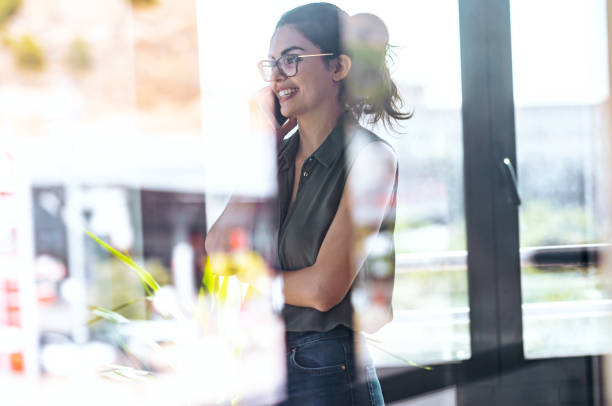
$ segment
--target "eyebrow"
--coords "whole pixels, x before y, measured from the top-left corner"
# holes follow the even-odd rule
[[[305,51],[306,50],[301,47],[297,46],[291,46],[287,48],[286,48],[281,52],[281,56],[282,56],[290,52],[290,51],[297,50]],[[269,55],[270,58],[275,58],[271,55]]]

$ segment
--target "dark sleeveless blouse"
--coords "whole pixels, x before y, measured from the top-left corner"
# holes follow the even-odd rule
[[[278,149],[279,214],[279,227],[277,237],[278,265],[282,271],[298,270],[314,264],[323,241],[331,223],[337,211],[349,171],[356,157],[365,146],[372,142],[386,142],[376,135],[362,127],[347,112],[319,147],[304,163],[295,201],[290,205],[295,173],[295,159],[299,145],[299,131],[282,141]],[[341,302],[328,311],[321,312],[313,308],[302,307],[285,304],[282,312],[287,331],[328,331],[339,325],[353,328],[353,308],[351,302],[351,289]],[[397,172],[396,172],[392,198],[379,232],[393,232],[395,221],[395,206],[397,187]],[[368,259],[360,269],[360,275],[368,271]],[[393,268],[395,263],[395,254],[393,246],[390,258]]]

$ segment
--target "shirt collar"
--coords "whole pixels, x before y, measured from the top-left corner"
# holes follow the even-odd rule
[[[343,119],[341,118],[331,132],[322,143],[315,151],[312,156],[320,162],[324,166],[327,168],[332,164],[344,148],[344,130]]]
[[[297,131],[287,139],[283,141],[279,147],[278,158],[278,167],[279,171],[284,171],[290,169],[291,165],[295,158],[299,145],[299,134]]]
[[[345,112],[336,125],[320,146],[316,149],[312,156],[314,158],[327,168],[329,168],[345,148],[345,143],[349,140],[344,138],[350,135],[345,133],[345,128],[350,127],[355,121],[350,111]],[[283,171],[290,168],[299,147],[299,130],[282,144],[279,150],[279,170]],[[351,134],[353,131],[349,131]]]

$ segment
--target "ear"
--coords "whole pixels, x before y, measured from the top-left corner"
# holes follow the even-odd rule
[[[342,54],[336,58],[335,68],[332,74],[332,78],[334,82],[339,82],[343,80],[347,77],[351,67],[352,63],[351,59],[348,55]]]

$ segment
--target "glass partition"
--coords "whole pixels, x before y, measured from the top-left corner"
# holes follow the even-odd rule
[[[7,398],[27,405],[61,397],[68,391],[59,382],[81,384],[62,400],[67,404],[85,404],[95,392],[106,403],[121,398],[125,403],[174,404],[251,401],[267,404],[279,399],[284,382],[282,328],[277,312],[278,279],[270,268],[271,209],[276,194],[274,143],[249,129],[249,97],[263,85],[255,63],[267,54],[269,39],[280,13],[303,2],[280,1],[240,4],[225,2],[150,0],[77,1],[20,0],[0,3],[0,134],[0,378],[14,384]],[[351,14],[369,12],[380,16],[388,26],[392,52],[391,71],[408,110],[413,108],[416,116],[395,132],[383,126],[371,128],[392,145],[400,162],[395,239],[397,256],[392,322],[367,338],[376,367],[427,365],[467,359],[471,356],[463,195],[459,32],[457,1],[409,2],[340,1],[336,4]],[[205,257],[204,237],[236,190],[244,194],[243,214],[253,220],[248,229],[232,230],[232,255]],[[267,277],[254,294],[244,276],[246,266]],[[117,381],[156,383],[145,393],[111,385]],[[171,372],[181,371],[183,379],[173,380]],[[202,381],[212,389],[200,392]]]
[[[372,129],[395,147],[399,163],[399,178],[395,240],[397,253],[395,287],[393,298],[394,320],[370,338],[370,352],[378,366],[407,366],[465,359],[470,358],[469,315],[467,285],[465,227],[463,207],[461,98],[458,7],[455,1],[422,2],[410,1],[399,4],[395,2],[337,1],[337,5],[352,15],[362,12],[374,13],[387,24],[393,56],[391,72],[404,99],[406,109],[414,108],[415,114],[398,133],[381,126]],[[247,188],[236,181],[239,166],[228,162],[253,162],[253,156],[233,158],[231,145],[245,145],[245,151],[255,148],[248,130],[247,101],[254,92],[265,85],[255,68],[257,61],[267,55],[269,41],[280,13],[302,2],[268,2],[265,8],[256,3],[244,5],[243,12],[236,15],[233,4],[216,4],[214,11],[203,2],[199,2],[203,123],[207,149],[207,183],[209,191],[217,191],[208,196],[208,224],[212,224],[225,205],[231,188]],[[244,64],[220,64],[212,61],[230,56],[234,49],[240,49]],[[242,30],[227,30],[226,21],[232,21],[234,26],[249,27],[249,37],[244,37]],[[209,41],[221,32],[225,41]],[[216,176],[221,169],[227,175],[223,178]],[[261,164],[249,166],[262,172]]]
[[[511,4],[513,62],[519,189],[522,201],[520,208],[520,228],[524,347],[526,358],[536,358],[605,353],[611,350],[612,297],[599,260],[605,248],[609,231],[606,227],[606,185],[608,170],[605,159],[609,92],[608,47],[606,4],[604,0],[586,2],[556,1],[527,2],[513,0]]]
[[[406,366],[414,363],[422,365],[467,359],[471,356],[467,280],[465,222],[463,199],[463,162],[458,11],[457,3],[452,1],[427,2],[407,1],[400,7],[394,2],[365,3],[357,5],[353,2],[345,5],[350,14],[366,10],[377,14],[387,23],[393,53],[397,56],[392,71],[407,105],[414,109],[414,117],[406,122],[399,134],[379,126],[374,130],[393,145],[399,160],[399,178],[395,235],[396,251],[396,273],[393,297],[393,321],[371,336],[370,351],[378,366]]]

